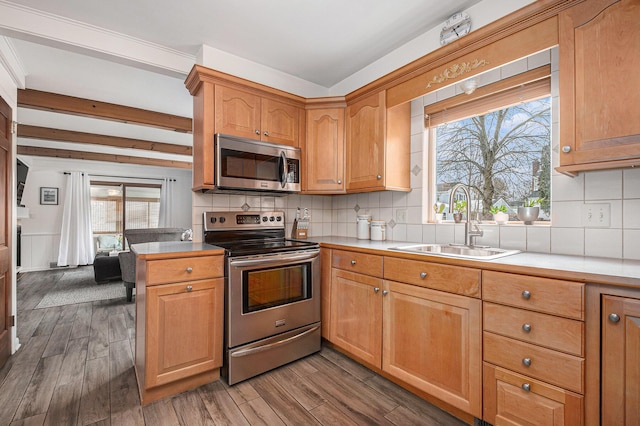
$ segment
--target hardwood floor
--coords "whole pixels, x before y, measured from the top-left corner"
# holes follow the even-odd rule
[[[34,309],[50,286],[63,275],[63,270],[23,273],[18,282],[18,334],[22,347],[0,371],[0,425],[312,425],[454,425],[463,423],[330,348],[324,348],[321,352],[231,387],[220,381],[141,407],[133,366],[135,306],[121,299],[40,309]]]

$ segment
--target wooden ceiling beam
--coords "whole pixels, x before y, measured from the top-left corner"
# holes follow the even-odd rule
[[[17,102],[19,107],[29,108],[69,114],[85,116],[127,123],[137,124],[188,133],[192,133],[192,119],[190,118],[109,103],[47,92],[30,89],[19,89]]]
[[[98,161],[133,164],[152,166],[187,169],[191,169],[193,163],[189,162],[176,161],[143,157],[128,156],[111,154],[96,153],[83,151],[63,150],[52,148],[46,148],[26,146],[17,146],[17,154],[22,155],[36,156]]]
[[[17,131],[17,137],[44,140],[49,140],[76,143],[109,146],[119,148],[145,150],[157,152],[190,156],[192,155],[192,147],[188,146],[165,143],[136,139],[97,134],[50,128],[20,124],[18,124]]]

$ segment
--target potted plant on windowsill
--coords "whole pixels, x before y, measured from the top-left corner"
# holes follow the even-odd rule
[[[539,213],[539,205],[542,200],[539,198],[532,199],[526,200],[524,206],[518,207],[517,216],[519,220],[523,221],[525,225],[530,225],[538,219]]]
[[[507,207],[503,205],[499,206],[493,206],[490,208],[490,212],[493,216],[493,219],[497,224],[502,225],[506,224],[509,220],[509,216],[507,212]]]
[[[462,220],[463,212],[466,208],[467,204],[467,201],[463,200],[456,200],[454,204],[454,212],[453,216],[455,224],[456,223],[460,223]]]
[[[434,203],[433,207],[435,214],[435,222],[437,223],[441,223],[443,218],[443,213],[445,208],[445,204],[443,203]]]

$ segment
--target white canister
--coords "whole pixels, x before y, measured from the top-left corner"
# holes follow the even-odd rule
[[[357,215],[357,239],[370,239],[370,229],[371,215]]]
[[[382,241],[386,240],[386,225],[385,221],[379,220],[372,220],[371,223],[371,240]]]

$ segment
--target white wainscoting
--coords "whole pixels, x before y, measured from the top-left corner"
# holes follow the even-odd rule
[[[21,242],[21,272],[25,272],[46,270],[50,269],[51,262],[57,263],[60,239],[60,234],[46,233],[42,233],[24,234],[23,232]]]

